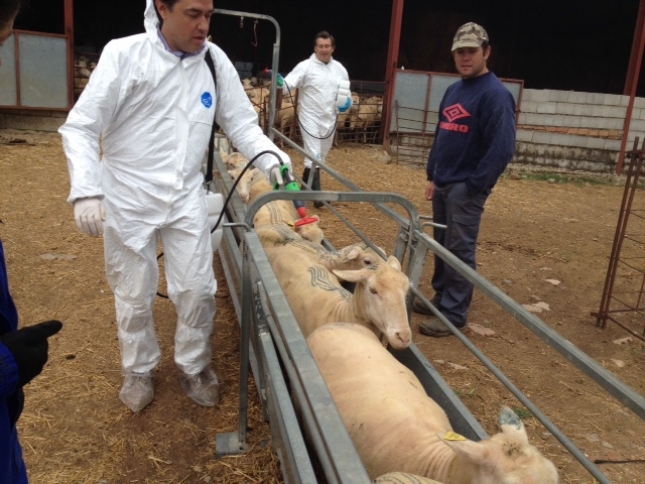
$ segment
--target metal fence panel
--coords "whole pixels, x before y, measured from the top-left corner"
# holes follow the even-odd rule
[[[424,110],[426,103],[430,76],[426,73],[419,73],[399,71],[396,73],[395,90],[390,108],[394,114],[391,118],[389,131],[399,131],[422,132],[424,127]],[[405,121],[400,120],[397,127],[396,106],[403,107],[413,107],[418,109],[406,111],[405,116]]]
[[[15,106],[18,101],[16,74],[15,43],[15,36],[10,36],[4,43],[0,50],[0,57],[3,61],[0,70],[0,86],[2,86],[0,90],[0,106]]]
[[[69,104],[68,95],[68,42],[67,38],[25,33],[21,32],[18,37],[19,47],[20,82],[20,105],[27,107],[50,108],[67,108]]]

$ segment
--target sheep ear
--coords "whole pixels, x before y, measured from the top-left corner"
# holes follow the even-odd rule
[[[345,261],[346,259],[347,261],[356,259],[361,256],[362,252],[361,248],[357,246],[353,247],[345,257]]]
[[[392,256],[389,256],[387,261],[388,265],[395,269],[399,271],[401,271],[401,265],[397,258],[396,257],[391,255]]]
[[[368,269],[361,269],[359,270],[334,270],[332,271],[338,278],[348,282],[355,282],[357,283],[367,279],[375,273]]]
[[[462,436],[453,432],[449,432],[444,435],[436,434],[440,439],[454,451],[470,461],[479,465],[483,465],[489,460],[486,446],[480,443],[469,440]]]
[[[522,441],[528,444],[528,437],[523,423],[519,417],[512,409],[507,406],[502,406],[500,413],[500,417],[499,421],[501,430],[505,434],[512,434],[522,439]]]

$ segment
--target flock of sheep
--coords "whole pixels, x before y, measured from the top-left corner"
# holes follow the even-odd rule
[[[410,283],[394,255],[387,258],[360,242],[336,251],[329,251],[320,244],[324,237],[318,221],[298,227],[298,214],[292,202],[283,200],[266,203],[254,217],[254,227],[299,325],[370,477],[380,484],[430,483],[461,484],[557,484],[558,476],[555,466],[530,444],[522,421],[509,407],[503,407],[499,417],[501,432],[481,442],[471,441],[453,431],[445,412],[428,396],[416,376],[390,354],[381,342],[382,334],[395,349],[405,349],[412,340],[406,304]],[[256,168],[244,173],[237,187],[240,197],[248,205],[261,194],[272,189],[265,176]],[[249,161],[238,153],[221,153],[230,174],[235,180]],[[340,280],[357,283],[353,294],[342,287]]]
[[[381,127],[383,102],[382,96],[362,96],[353,91],[352,96],[353,105],[347,112],[338,114],[336,130],[334,137],[334,145],[337,146],[340,141],[350,141],[366,143],[370,142],[374,143]],[[296,142],[298,134],[297,123],[298,101],[297,89],[290,93],[282,96],[280,105],[277,105],[274,126],[283,134]],[[245,91],[250,99],[259,118],[260,126],[264,129],[268,121],[268,117],[270,97],[270,84],[258,85],[257,78],[246,78],[242,80]]]

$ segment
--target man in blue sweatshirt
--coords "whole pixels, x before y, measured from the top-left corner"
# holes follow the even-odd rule
[[[456,67],[462,79],[448,87],[440,105],[440,116],[426,170],[429,183],[425,193],[426,199],[432,201],[434,222],[447,225],[446,229],[434,229],[434,238],[470,267],[476,270],[476,244],[485,203],[492,189],[512,158],[515,150],[515,103],[511,94],[496,76],[486,68],[491,51],[488,35],[481,25],[470,22],[459,28],[453,40],[452,51]],[[461,329],[466,328],[468,311],[473,295],[473,285],[440,258],[435,255],[435,271],[431,282],[435,293],[432,302],[452,324]],[[425,335],[437,337],[451,335],[449,328],[435,317],[420,324],[419,331]],[[413,311],[425,314],[433,314],[419,299],[413,302]]]

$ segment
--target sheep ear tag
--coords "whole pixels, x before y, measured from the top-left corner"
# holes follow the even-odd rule
[[[461,435],[451,431],[448,431],[443,438],[444,440],[449,441],[466,441],[467,439]]]

